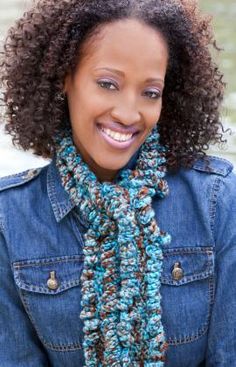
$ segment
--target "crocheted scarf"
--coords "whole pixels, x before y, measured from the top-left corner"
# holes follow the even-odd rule
[[[80,317],[83,321],[83,331],[84,335],[83,346],[85,361],[85,367],[98,367],[102,366],[117,367],[164,367],[165,353],[167,345],[161,320],[161,312],[160,279],[163,256],[161,247],[170,242],[170,236],[159,229],[152,206],[152,197],[157,196],[162,198],[168,193],[168,187],[166,182],[163,178],[165,174],[165,148],[159,145],[159,135],[156,127],[145,141],[140,150],[135,169],[124,169],[120,171],[117,179],[113,182],[100,182],[84,161],[74,145],[69,133],[60,140],[57,151],[57,164],[64,188],[88,222],[89,227],[84,237],[84,265],[81,277],[82,291],[81,307],[82,311]]]

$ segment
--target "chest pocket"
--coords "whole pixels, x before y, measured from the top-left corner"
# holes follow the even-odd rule
[[[163,325],[166,332],[167,342],[173,345],[190,342],[196,340],[207,332],[210,317],[211,307],[213,302],[214,292],[214,284],[213,280],[214,268],[214,256],[212,247],[183,247],[185,248],[164,249],[164,255],[163,268],[161,282],[162,307],[163,313]]]
[[[14,278],[20,292],[21,297],[27,313],[37,332],[40,339],[45,346],[50,349],[60,351],[70,351],[82,348],[82,322],[79,317],[81,309],[80,303],[81,297],[80,277],[83,265],[83,255],[77,255],[75,256],[70,256],[50,258],[28,261],[21,261],[13,264]]]

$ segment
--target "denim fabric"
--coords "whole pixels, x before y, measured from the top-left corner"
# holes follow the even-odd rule
[[[31,170],[15,175],[0,179],[0,367],[83,367],[83,342],[82,322],[79,317],[80,313],[81,288],[80,277],[83,267],[83,234],[86,230],[87,224],[83,216],[70,201],[62,186],[54,161],[42,169]],[[161,292],[162,296],[163,322],[169,346],[165,367],[236,367],[236,178],[232,172],[232,164],[219,158],[210,157],[207,166],[203,160],[197,161],[192,169],[182,169],[176,173],[168,173],[167,177],[170,193],[166,199],[154,199],[153,205],[160,228],[169,232],[172,236],[171,244],[163,249],[164,255]],[[48,279],[54,274],[57,286],[53,289],[48,286]],[[179,277],[174,276],[173,270],[177,265]]]

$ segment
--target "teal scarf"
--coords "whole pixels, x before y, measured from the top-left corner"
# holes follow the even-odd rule
[[[61,175],[62,183],[70,198],[86,218],[90,226],[84,237],[84,266],[81,278],[82,288],[81,315],[84,325],[83,329],[84,335],[83,347],[86,367],[159,367],[164,366],[165,352],[167,346],[161,320],[161,312],[160,279],[163,258],[162,247],[170,242],[170,236],[159,229],[152,206],[152,197],[157,196],[162,198],[168,193],[168,187],[166,182],[163,178],[165,174],[165,149],[159,145],[159,135],[156,127],[141,147],[135,169],[122,169],[116,182],[99,182],[94,174],[85,163],[77,151],[69,133],[59,140],[57,151],[57,166]]]

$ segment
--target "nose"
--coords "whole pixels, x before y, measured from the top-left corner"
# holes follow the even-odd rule
[[[112,119],[124,125],[133,125],[139,123],[142,117],[141,112],[138,107],[137,103],[134,101],[126,98],[126,100],[122,99],[122,101],[121,101],[114,106],[111,112]]]

